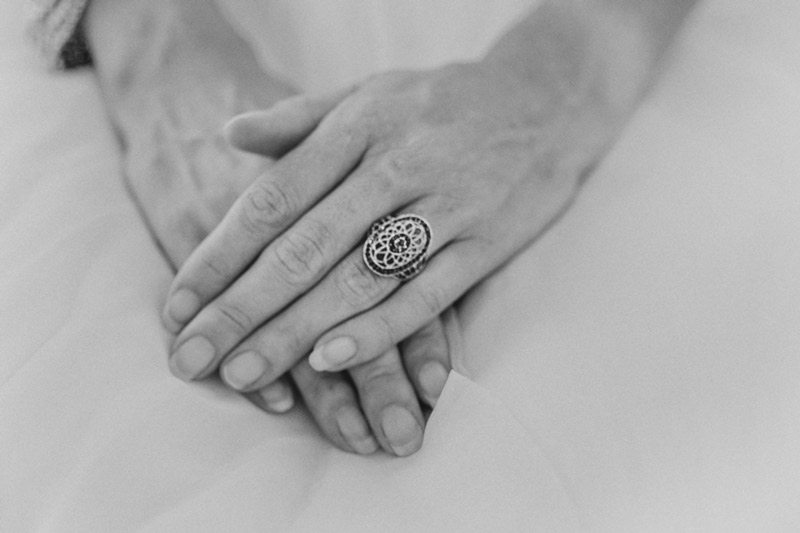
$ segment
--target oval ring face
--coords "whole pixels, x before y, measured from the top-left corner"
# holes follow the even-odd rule
[[[365,263],[372,272],[378,275],[392,277],[402,280],[410,279],[422,269],[427,258],[426,254],[430,244],[431,236],[430,225],[421,217],[411,214],[405,214],[396,216],[387,216],[377,222],[371,227],[363,248],[363,256]]]

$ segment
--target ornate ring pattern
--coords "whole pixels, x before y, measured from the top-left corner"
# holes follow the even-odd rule
[[[396,216],[387,216],[374,223],[369,231],[363,247],[363,259],[368,268],[377,275],[395,278],[402,281],[410,279],[421,271],[427,259],[427,253],[431,238],[431,227],[422,217],[411,214],[403,214]]]

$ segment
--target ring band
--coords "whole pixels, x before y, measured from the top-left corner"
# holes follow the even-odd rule
[[[374,223],[368,233],[363,246],[363,260],[370,271],[379,276],[392,277],[401,281],[407,281],[420,272],[424,267],[427,260],[427,252],[430,245],[432,232],[429,223],[422,217],[412,214],[403,214],[395,216],[387,216]]]

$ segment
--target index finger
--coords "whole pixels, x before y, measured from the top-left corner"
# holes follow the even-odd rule
[[[239,197],[219,225],[192,254],[178,273],[171,287],[163,315],[164,325],[174,333],[180,330],[201,308],[235,280],[266,246],[312,206],[332,187],[357,164],[366,148],[367,136],[354,129],[343,130],[340,121],[325,119],[304,142],[271,167]]]

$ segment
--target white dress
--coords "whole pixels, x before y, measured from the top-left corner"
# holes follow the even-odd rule
[[[214,383],[186,386],[166,372],[167,339],[157,318],[171,275],[123,190],[116,149],[90,71],[59,75],[38,69],[18,30],[22,0],[0,2],[0,79],[16,81],[0,85],[0,416],[0,530],[285,531],[512,531],[797,530],[800,526],[800,204],[800,32],[800,3],[711,0],[701,3],[677,41],[662,78],[567,215],[539,241],[471,295],[460,308],[461,344],[455,347],[455,368],[428,426],[423,449],[411,459],[363,458],[339,452],[326,443],[302,412],[270,418]],[[258,40],[268,63],[307,90],[324,90],[388,67],[421,67],[474,56],[527,7],[527,2],[333,2],[236,0],[229,13],[252,34],[270,27]]]

